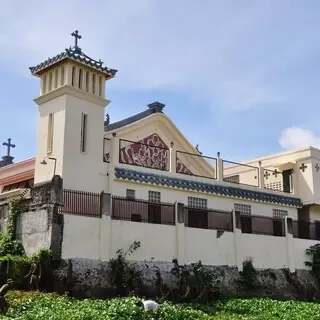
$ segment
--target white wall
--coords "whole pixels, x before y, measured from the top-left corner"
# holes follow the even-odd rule
[[[268,268],[278,269],[283,268],[288,268],[287,250],[286,241],[286,237],[280,237],[270,236],[251,234],[241,234],[241,251],[240,258],[242,262],[249,258],[252,258],[254,267],[263,269]]]
[[[217,230],[206,230],[193,228],[161,225],[114,220],[103,218],[91,218],[64,214],[64,234],[62,246],[62,255],[63,259],[72,258],[82,258],[105,261],[115,257],[118,249],[127,250],[134,241],[141,241],[141,246],[127,260],[146,261],[154,260],[164,262],[171,262],[173,258],[178,258],[179,263],[193,263],[200,260],[207,265],[218,265],[241,266],[246,259],[252,258],[254,267],[264,269],[268,268],[279,269],[283,268],[300,269],[308,269],[304,263],[308,258],[305,253],[306,249],[319,242],[311,240],[295,239],[290,235],[286,237],[279,237],[251,234],[244,234],[237,232],[225,232],[217,239]]]
[[[94,259],[93,260],[100,258],[100,254],[99,250],[100,246],[100,227],[101,219],[89,217],[79,216],[68,214],[64,214],[63,240],[62,245],[62,259],[81,257],[80,258]]]
[[[103,161],[103,146],[104,124],[104,107],[69,95],[67,97],[66,119],[65,136],[64,144],[63,173],[63,178],[64,188],[71,189],[95,192],[101,192],[104,188],[104,184],[105,176],[102,175]],[[88,113],[87,144],[87,149],[86,153],[80,153],[81,129],[81,113]]]
[[[209,265],[236,265],[235,257],[234,238],[234,234],[231,232],[226,232],[219,238],[217,238],[217,230],[207,230],[192,228],[185,228],[185,262],[189,264],[201,260],[204,264]]]
[[[134,241],[141,241],[141,247],[130,257],[130,259],[143,261],[144,260],[150,261],[152,257],[156,261],[167,261],[171,262],[173,258],[177,257],[177,249],[176,226],[159,225],[143,223],[112,220],[112,235],[111,242],[112,240],[111,252],[113,256],[116,256],[116,251],[119,249],[127,250]]]
[[[294,263],[296,268],[299,269],[308,269],[305,265],[305,261],[310,261],[310,258],[305,255],[305,250],[316,244],[320,243],[319,241],[312,240],[298,239],[293,239],[294,257]]]
[[[39,112],[37,130],[37,143],[35,163],[35,183],[51,180],[54,172],[54,162],[49,160],[47,161],[48,165],[41,165],[40,163],[44,158],[49,156],[57,158],[56,173],[57,174],[62,176],[63,164],[63,158],[65,126],[65,119],[66,111],[65,113],[66,95],[55,98],[55,99],[44,103],[39,106]],[[47,154],[48,121],[50,113],[54,113],[53,148],[52,153]]]

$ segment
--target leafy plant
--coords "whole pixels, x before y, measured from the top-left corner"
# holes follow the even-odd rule
[[[309,247],[311,248],[306,249],[306,255],[310,257],[311,259],[311,261],[305,261],[305,265],[311,267],[312,271],[318,280],[320,280],[320,244],[316,244],[316,245]]]
[[[134,241],[126,251],[122,249],[117,250],[117,258],[109,260],[108,265],[108,277],[109,283],[115,287],[118,294],[122,296],[127,295],[131,292],[141,288],[143,284],[141,272],[137,268],[135,264],[129,262],[125,259],[129,256],[134,252],[141,246],[140,241]]]
[[[240,272],[241,277],[241,281],[243,285],[244,285],[246,289],[252,289],[257,288],[258,285],[257,272],[253,265],[253,261],[250,257],[243,262],[243,270],[244,271]]]
[[[220,302],[220,301],[204,305],[196,304],[174,304],[167,302],[161,303],[156,314],[143,312],[136,304],[138,300],[136,297],[111,299],[105,300],[95,300],[91,299],[79,300],[55,294],[33,292],[9,291],[8,296],[10,307],[6,316],[0,319],[40,320],[47,319],[57,319],[80,320],[85,319],[106,320],[143,320],[147,319],[176,320],[261,320],[287,319],[294,320],[308,319],[313,320],[319,319],[320,309],[320,303],[310,303],[295,301],[279,301],[268,299],[231,299],[227,301]]]
[[[188,301],[192,300],[201,301],[208,301],[214,299],[218,295],[220,282],[218,277],[215,272],[207,267],[203,266],[201,261],[194,263],[189,267],[185,265],[179,265],[177,259],[173,259],[174,266],[170,272],[177,278],[178,289],[179,288],[177,299],[181,301]]]
[[[151,287],[152,285],[155,289],[156,287],[157,295],[161,300],[167,299],[170,293],[169,287],[164,283],[160,268],[154,263],[153,259],[151,260],[152,264],[149,268],[149,264],[145,263],[145,267],[147,271],[151,271],[152,275],[152,280]]]
[[[22,211],[21,200],[11,200],[9,207],[9,213],[6,232],[1,235],[0,240],[0,256],[10,255],[17,256],[24,256],[25,252],[22,243],[16,239],[16,223],[17,215]]]

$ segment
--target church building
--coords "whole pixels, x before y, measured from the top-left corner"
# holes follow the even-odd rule
[[[30,68],[31,75],[39,78],[40,94],[34,101],[38,106],[36,157],[13,164],[12,150],[15,146],[10,139],[4,141],[7,153],[0,162],[0,222],[6,220],[10,198],[32,199],[32,190],[52,181],[58,175],[63,181],[62,201],[59,207],[59,215],[63,216],[63,228],[61,256],[67,258],[106,261],[115,256],[117,250],[128,247],[134,241],[141,241],[141,247],[131,258],[139,261],[152,260],[169,262],[176,258],[182,263],[191,263],[201,260],[204,264],[237,266],[240,270],[244,260],[252,258],[257,268],[287,268],[292,271],[305,268],[305,250],[320,240],[320,174],[320,150],[312,147],[267,156],[244,163],[239,163],[224,159],[222,154],[205,155],[192,145],[165,112],[165,105],[159,102],[152,102],[139,113],[117,122],[111,123],[109,115],[105,115],[109,102],[106,88],[109,80],[116,81],[117,70],[105,66],[101,60],[96,60],[86,55],[79,45],[80,36],[77,30],[71,34],[75,40],[74,46]],[[30,254],[45,241],[43,237],[32,237],[33,248],[28,239],[44,226],[39,221],[48,222],[40,219],[21,238]]]

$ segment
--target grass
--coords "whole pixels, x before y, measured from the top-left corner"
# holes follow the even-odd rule
[[[168,302],[162,304],[157,315],[143,313],[135,304],[138,298],[118,298],[107,300],[79,300],[53,294],[13,291],[8,294],[8,300],[10,301],[11,307],[6,316],[0,316],[0,319],[16,319],[25,320],[29,319],[58,320],[87,320],[91,319],[98,320],[102,319],[123,320],[132,319],[136,320],[149,319],[176,320],[191,320],[195,319],[206,320],[240,320],[238,319],[263,320],[276,319],[285,320],[320,319],[320,304],[294,301],[277,301],[269,299],[232,299],[225,302],[217,302],[210,305],[184,304],[186,305],[174,305]]]

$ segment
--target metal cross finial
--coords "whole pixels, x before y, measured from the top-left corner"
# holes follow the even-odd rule
[[[83,37],[80,35],[79,34],[78,30],[76,30],[70,35],[74,37],[75,37],[75,48],[79,47],[78,46],[78,40],[79,40]]]
[[[11,157],[10,156],[10,150],[11,148],[15,148],[16,146],[13,144],[11,144],[12,139],[10,138],[9,137],[7,141],[9,142],[3,142],[3,145],[6,146],[7,146],[7,156]]]

